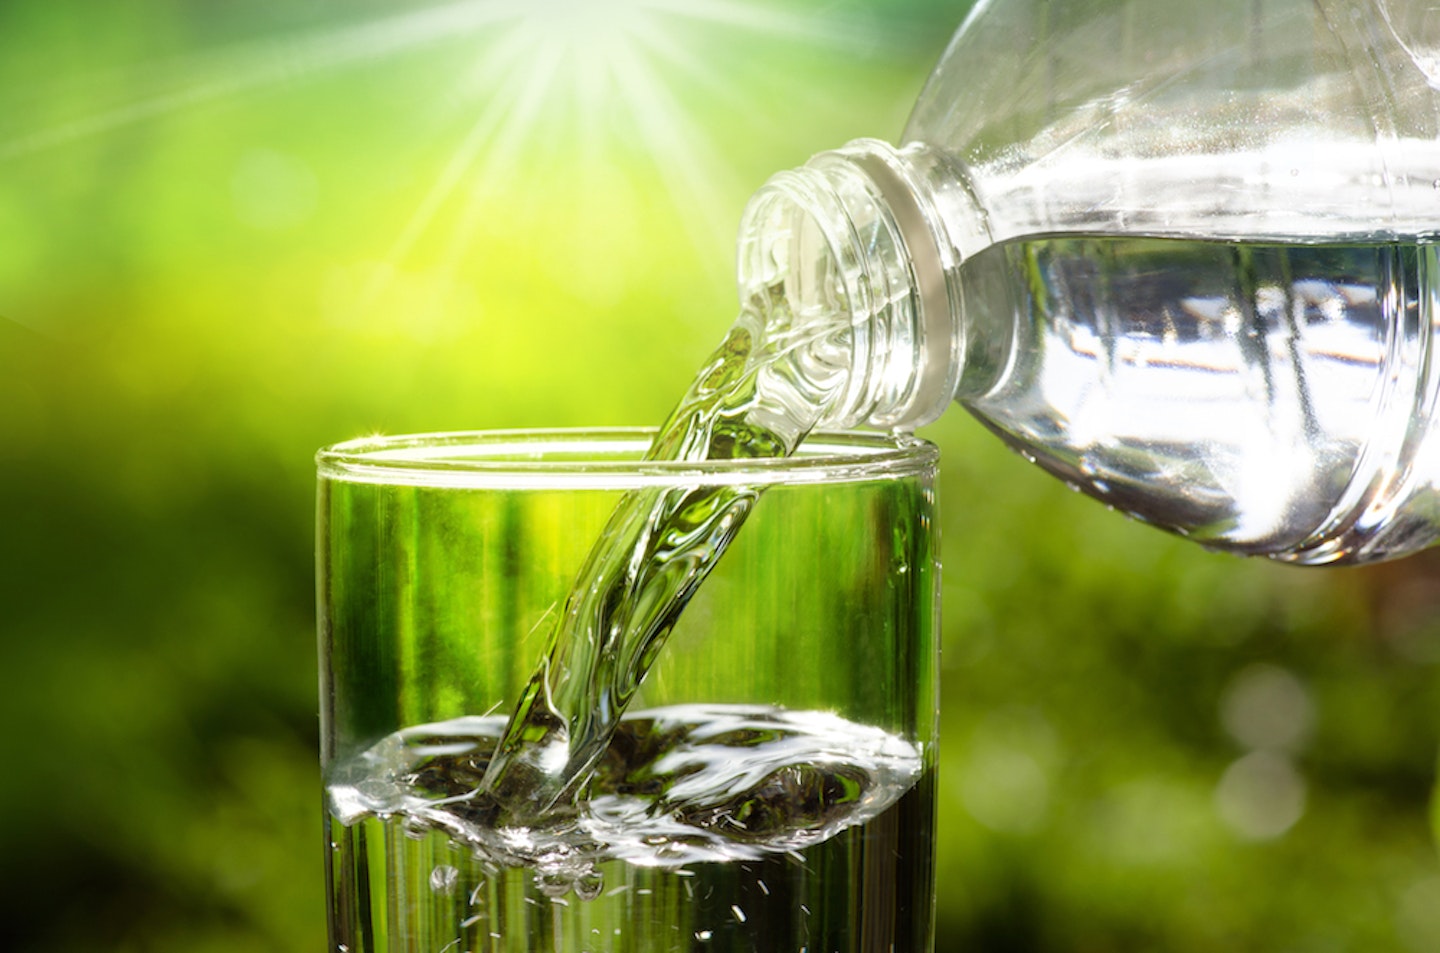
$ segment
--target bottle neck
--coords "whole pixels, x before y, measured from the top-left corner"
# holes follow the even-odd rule
[[[958,272],[962,255],[983,246],[983,218],[954,169],[921,144],[898,150],[878,140],[860,140],[816,156],[800,168],[777,174],[752,198],[741,222],[738,269],[741,291],[747,300],[761,298],[784,305],[773,312],[827,326],[848,348],[849,373],[820,423],[829,429],[865,425],[908,431],[938,418],[960,391],[965,368],[966,334]],[[953,235],[956,221],[966,235]]]

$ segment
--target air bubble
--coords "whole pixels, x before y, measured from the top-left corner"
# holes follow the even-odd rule
[[[596,871],[592,871],[583,875],[576,880],[573,885],[573,891],[578,898],[585,901],[594,900],[601,894],[604,886],[603,877]]]
[[[454,889],[459,879],[459,871],[455,867],[448,865],[438,865],[431,872],[429,879],[430,886],[433,892],[449,895]]]

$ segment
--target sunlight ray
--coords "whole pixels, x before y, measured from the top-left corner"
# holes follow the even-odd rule
[[[514,14],[512,3],[493,0],[459,0],[453,3],[339,28],[327,28],[310,35],[265,40],[189,57],[183,68],[174,68],[166,85],[178,86],[96,113],[33,132],[13,133],[0,138],[0,161],[39,152],[212,101],[333,71],[344,67],[453,39]]]
[[[773,100],[792,104],[793,109],[781,111],[756,107],[755,101],[712,61],[699,57],[661,29],[647,29],[637,34],[637,39],[663,66],[667,73],[685,76],[715,101],[746,115],[746,120],[758,137],[770,142],[785,142],[793,138],[794,124],[789,114],[826,115],[844,110],[825,89],[816,89],[803,71],[798,74],[771,71],[766,74],[766,83]]]
[[[714,158],[714,146],[690,120],[685,110],[669,97],[665,87],[638,57],[614,62],[614,73],[621,98],[636,121],[638,132],[652,157],[661,181],[677,206],[686,209],[685,223],[697,248],[707,251],[713,247],[718,236],[724,235],[727,245],[733,232],[732,212],[721,200],[729,174]]]
[[[483,149],[501,126],[513,103],[519,99],[528,83],[527,74],[510,69],[532,56],[533,50],[522,38],[511,34],[484,62],[486,74],[496,77],[500,85],[495,87],[488,104],[471,125],[460,145],[455,149],[435,182],[402,230],[386,259],[391,266],[399,264],[470,170],[475,166]]]
[[[819,17],[813,13],[801,14],[734,0],[650,0],[646,5],[656,11],[682,18],[709,22],[733,27],[753,35],[802,41],[809,45],[871,50],[883,43],[887,45],[895,39],[896,31],[891,27],[881,28],[873,17],[845,14],[832,10]]]
[[[491,140],[509,107],[509,101],[498,95],[486,110],[481,113],[415,211],[407,221],[383,260],[383,266],[374,273],[359,301],[361,312],[368,312],[388,288],[393,274],[409,255],[414,246],[429,228],[438,214],[475,165],[482,150]]]
[[[754,109],[712,48],[718,31],[740,56],[748,39],[870,52],[904,35],[891,24],[835,11],[807,14],[747,0],[455,0],[403,13],[228,46],[132,71],[109,86],[147,93],[66,123],[0,138],[0,161],[24,156],[219,99],[298,82],[325,73],[442,44],[474,43],[473,65],[436,96],[467,112],[459,139],[393,240],[360,301],[367,309],[457,196],[466,196],[440,256],[448,269],[463,256],[497,189],[509,189],[526,159],[563,140],[579,153],[567,160],[575,174],[603,184],[607,147],[624,135],[633,138],[615,156],[641,150],[649,157],[651,190],[664,195],[678,209],[695,245],[710,262],[720,241],[728,244],[734,226],[733,196],[745,193],[694,116],[686,96],[695,91],[764,125],[767,111]],[[557,118],[571,126],[562,136]]]
[[[533,23],[527,22],[520,26],[533,51],[520,95],[495,142],[496,148],[491,152],[483,171],[498,174],[512,165],[529,137],[530,131],[536,127],[549,102],[549,94],[571,52],[560,45],[546,42],[547,38]],[[487,177],[484,184],[496,181]]]
[[[611,91],[612,81],[607,63],[600,57],[586,56],[578,61],[572,77],[571,93],[576,119],[578,143],[581,151],[582,169],[598,161],[606,138],[604,118]]]
[[[536,44],[534,35],[518,29],[506,42],[522,66],[512,72],[502,89],[491,101],[409,222],[372,280],[360,302],[362,312],[370,310],[384,292],[390,280],[446,202],[462,185],[469,185],[468,196],[458,222],[447,239],[437,268],[441,280],[450,280],[461,269],[481,219],[491,211],[489,203],[495,191],[506,188],[531,133],[543,111],[563,61],[563,51],[552,45]]]
[[[525,63],[520,69],[508,72],[507,78],[492,97],[402,230],[362,295],[359,306],[362,312],[368,311],[386,290],[392,277],[454,193],[464,185],[495,175],[494,166],[500,151],[486,149],[496,143],[524,138],[515,128],[517,114],[535,109],[528,103],[543,95],[543,89],[537,92],[537,70],[541,68],[534,59],[535,51],[528,37],[514,35],[507,38],[504,49],[508,51],[503,59],[494,64]],[[447,245],[446,258],[452,257]]]
[[[557,79],[564,52],[553,46],[540,51],[527,73],[520,93],[493,141],[494,147],[478,167],[461,219],[447,243],[441,262],[441,274],[449,278],[459,269],[473,241],[474,234],[482,218],[491,212],[491,203],[497,192],[505,190],[523,154],[523,148],[545,104],[547,94]],[[537,202],[542,197],[523,192]]]
[[[694,50],[652,20],[645,23],[634,31],[635,41],[664,64],[667,71],[687,76],[708,94],[742,111],[752,111],[754,105],[743,92],[737,89],[732,77],[728,76],[716,65],[705,58],[696,56]]]

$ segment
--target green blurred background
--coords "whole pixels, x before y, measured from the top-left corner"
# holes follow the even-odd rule
[[[744,200],[769,174],[861,134],[893,138],[966,3],[934,0],[511,0],[4,0],[0,5],[0,502],[0,948],[17,951],[296,951],[324,949],[312,579],[313,450],[323,444],[371,432],[658,422],[733,316],[733,237]],[[945,630],[939,951],[1432,951],[1440,949],[1440,877],[1430,819],[1440,713],[1440,562],[1429,555],[1365,571],[1296,570],[1216,556],[1116,518],[1024,465],[957,410],[927,433],[944,447]]]

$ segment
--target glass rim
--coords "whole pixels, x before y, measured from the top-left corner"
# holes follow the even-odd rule
[[[317,476],[324,481],[452,488],[501,489],[630,489],[651,486],[704,485],[739,485],[757,487],[897,479],[933,473],[940,455],[936,445],[908,434],[852,431],[819,432],[810,436],[794,456],[696,461],[647,461],[640,458],[655,435],[654,427],[478,430],[361,437],[326,447],[316,453]],[[615,459],[616,452],[634,455],[632,459]]]

